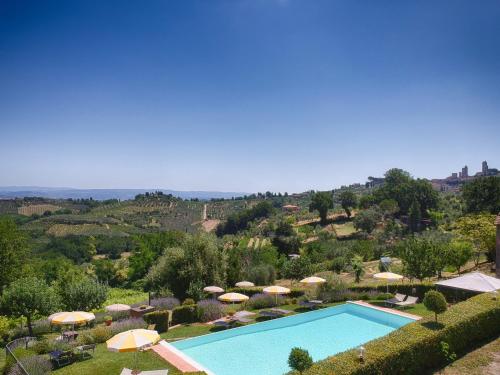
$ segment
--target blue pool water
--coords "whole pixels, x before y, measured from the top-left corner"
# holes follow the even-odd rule
[[[300,347],[308,350],[315,362],[385,335],[413,321],[407,318],[351,303],[341,305],[246,326],[174,342],[173,346],[216,375],[280,375],[290,371],[287,361],[291,348]]]

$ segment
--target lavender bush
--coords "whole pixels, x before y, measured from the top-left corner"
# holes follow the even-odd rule
[[[197,303],[197,312],[199,320],[203,322],[213,321],[222,317],[225,315],[224,308],[223,304],[216,300],[212,299],[205,299],[207,300],[202,300]]]
[[[30,375],[43,375],[51,373],[52,367],[51,363],[45,356],[37,355],[26,357],[19,360]],[[8,374],[11,375],[24,375],[24,371],[21,370],[18,365],[14,365]]]
[[[150,305],[154,307],[158,310],[171,310],[176,307],[180,305],[180,301],[176,298],[172,297],[165,297],[161,298],[157,298],[152,300]]]
[[[133,318],[124,320],[112,323],[110,327],[112,335],[115,335],[119,333],[134,329],[142,329],[147,327],[147,324],[145,322],[142,318]]]
[[[255,309],[259,309],[272,307],[276,306],[276,299],[278,305],[284,304],[285,299],[281,296],[277,296],[261,293],[257,293],[250,298],[245,304],[248,308]]]

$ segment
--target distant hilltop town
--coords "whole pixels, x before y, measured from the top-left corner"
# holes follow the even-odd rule
[[[478,177],[489,176],[500,176],[500,171],[496,168],[489,168],[487,161],[483,161],[482,164],[481,170],[473,175],[469,175],[468,166],[464,166],[460,172],[454,172],[449,176],[444,179],[432,179],[431,182],[433,186],[436,190],[445,191],[454,191],[459,189],[460,185],[466,182]]]
[[[443,179],[432,179],[430,181],[434,189],[440,191],[458,191],[461,185],[478,177],[489,176],[500,176],[500,171],[496,168],[489,168],[487,161],[483,161],[480,171],[472,175],[469,175],[469,170],[467,165],[462,168],[460,172],[454,172],[449,176]],[[364,186],[364,187],[369,189],[378,187],[384,184],[385,178],[383,177],[374,177],[370,176]],[[360,183],[356,183],[348,186],[342,186],[341,188],[359,189],[363,187]]]

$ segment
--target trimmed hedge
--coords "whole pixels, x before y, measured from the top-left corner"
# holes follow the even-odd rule
[[[448,343],[451,351],[461,355],[473,349],[476,344],[485,340],[493,338],[500,334],[500,300],[494,300],[491,295],[482,294],[453,306],[446,312],[440,315],[439,323],[434,323],[432,318],[426,318],[403,327],[382,338],[374,340],[365,345],[365,362],[360,362],[358,358],[358,351],[353,349],[328,358],[313,365],[311,369],[304,372],[305,375],[375,375],[380,374],[403,375],[412,375],[425,373],[430,370],[439,368],[447,363],[439,345],[442,341]]]
[[[146,323],[155,325],[155,330],[159,333],[167,332],[168,330],[169,315],[169,311],[165,310],[161,310],[159,311],[155,311],[148,313],[144,314],[143,319],[144,319]]]
[[[177,325],[175,324],[191,323],[196,322],[198,319],[197,309],[196,305],[184,305],[176,307],[172,311],[172,324]]]

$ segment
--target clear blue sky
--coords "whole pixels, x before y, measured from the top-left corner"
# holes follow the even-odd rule
[[[308,189],[327,189],[354,182],[364,182],[369,175],[378,176],[391,167],[400,167],[419,177],[444,177],[468,163],[471,173],[480,169],[481,160],[488,160],[491,167],[500,167],[500,1],[352,1],[319,0],[135,1],[35,1],[1,0],[0,9],[0,185],[29,185],[101,188],[161,188],[236,191],[302,191]]]

